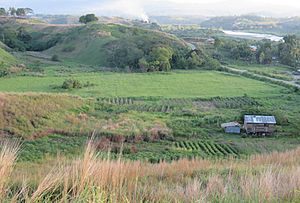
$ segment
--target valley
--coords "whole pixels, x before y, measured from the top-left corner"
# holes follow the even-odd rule
[[[275,202],[281,200],[288,202],[298,200],[300,127],[300,88],[297,73],[299,65],[300,40],[298,35],[285,35],[284,40],[260,40],[261,36],[241,38],[222,34],[218,30],[187,25],[162,25],[119,18],[117,24],[115,18],[99,19],[94,16],[94,21],[84,24],[49,24],[43,21],[27,19],[15,20],[13,16],[0,19],[0,35],[4,36],[0,45],[0,164],[0,176],[3,163],[7,163],[7,181],[2,186],[19,192],[4,192],[0,198],[11,200],[18,198],[26,202],[26,195],[30,196],[28,202],[72,202],[73,198],[81,202],[178,202],[194,202],[204,193],[203,202],[238,202],[242,200],[249,202]],[[247,134],[243,127],[245,115],[270,115],[276,118],[275,134]],[[235,121],[241,125],[241,134],[226,134],[221,124]],[[285,180],[289,186],[282,190],[278,188]],[[256,188],[260,188],[262,192],[256,195]],[[43,15],[45,21],[54,20]],[[264,177],[270,178],[273,182],[269,183]],[[270,188],[263,190],[268,183]],[[68,16],[67,20],[75,17]]]

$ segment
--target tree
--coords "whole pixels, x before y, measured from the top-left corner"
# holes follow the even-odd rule
[[[25,11],[26,15],[30,14],[34,14],[34,13],[33,9],[29,8],[25,8]]]
[[[96,14],[86,14],[88,15],[84,15],[79,18],[79,22],[82,23],[86,24],[90,22],[98,21],[98,18],[94,15]]]
[[[256,58],[258,63],[263,64],[271,64],[272,62],[273,53],[272,52],[272,46],[271,41],[267,40],[269,41],[265,41],[260,45],[258,51],[257,49]]]
[[[281,63],[287,65],[294,67],[296,67],[299,65],[300,61],[300,39],[295,35],[289,35],[284,37],[284,41],[278,45],[278,49],[279,57]]]
[[[223,45],[223,41],[219,38],[215,38],[214,46],[217,50],[219,48]]]
[[[18,16],[22,16],[23,17],[28,15],[29,14],[33,13],[33,10],[29,8],[18,8],[16,11],[16,15]]]
[[[231,57],[236,60],[240,59],[243,60],[250,61],[252,58],[254,54],[253,53],[250,49],[249,45],[246,43],[240,43],[232,47],[231,52]]]
[[[0,8],[0,16],[4,16],[8,14],[7,13],[5,9],[6,8]]]
[[[17,29],[17,38],[21,41],[27,44],[28,43],[32,40],[32,36],[26,31],[24,27],[21,27]]]
[[[171,48],[163,47],[155,47],[150,53],[149,55],[150,59],[150,63],[159,65],[157,67],[159,71],[167,71],[171,70],[171,66],[170,62],[172,58],[173,52]]]
[[[16,15],[16,11],[17,11],[14,7],[10,7],[8,11],[9,15],[14,16]]]
[[[19,16],[26,16],[26,12],[24,8],[18,8],[16,11],[16,15]]]
[[[109,43],[107,46],[106,53],[107,51],[107,57],[108,55],[107,61],[110,66],[115,67],[121,68],[123,69],[127,67],[131,69],[135,69],[138,68],[139,59],[141,59],[144,55],[144,54],[143,50],[139,49],[135,43],[130,41],[119,40]]]

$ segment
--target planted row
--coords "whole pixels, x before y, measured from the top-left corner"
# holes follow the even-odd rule
[[[175,148],[180,149],[192,151],[202,151],[205,155],[210,156],[218,156],[216,157],[225,156],[238,156],[238,151],[233,147],[228,144],[224,144],[216,143],[212,141],[178,141],[180,142],[175,142]]]

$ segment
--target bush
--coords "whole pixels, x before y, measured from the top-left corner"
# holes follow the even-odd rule
[[[73,79],[68,79],[64,81],[62,87],[64,89],[78,89],[82,88],[82,85],[79,80]]]
[[[62,86],[61,87],[61,88],[66,89],[81,89],[79,88],[94,86],[94,84],[89,82],[89,80],[87,83],[83,84],[78,80],[74,79],[68,79],[64,81]]]
[[[56,62],[60,61],[59,58],[59,56],[55,54],[55,55],[52,56],[51,60]]]

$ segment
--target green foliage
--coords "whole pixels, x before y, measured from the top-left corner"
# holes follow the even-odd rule
[[[58,154],[71,157],[82,152],[84,146],[87,141],[87,137],[81,136],[71,136],[57,135],[53,134],[45,137],[39,138],[35,140],[25,140],[22,145],[22,150],[20,156],[19,161],[33,162],[42,160],[46,157],[54,157]]]
[[[64,84],[60,87],[63,89],[71,90],[72,89],[80,89],[84,87],[90,87],[95,86],[94,84],[89,81],[88,82],[84,84],[79,81],[80,80],[74,79],[67,79],[62,83]]]
[[[271,64],[272,62],[273,54],[273,50],[271,49],[273,49],[271,41],[265,41],[265,42],[261,44],[256,53],[256,58],[258,63],[261,64]]]
[[[11,16],[15,16],[16,15],[16,11],[17,11],[14,7],[10,7],[8,12]]]
[[[210,141],[206,141],[203,140],[199,141],[185,141],[175,142],[175,146],[177,149],[181,149],[185,150],[194,151],[198,152],[200,156],[205,157],[219,157],[230,156],[235,157],[239,155],[238,150],[228,144],[221,144]]]
[[[284,42],[280,43],[278,48],[279,50],[279,58],[282,64],[288,65],[293,67],[297,67],[299,65],[300,57],[300,39],[295,35],[289,35],[284,37]]]
[[[239,44],[234,47],[232,47],[230,53],[231,51],[232,57],[233,58],[237,60],[239,59],[243,60],[250,61],[253,59],[254,55],[252,51],[250,49],[249,45],[246,43],[241,43]]]
[[[139,66],[142,70],[146,72],[161,71],[170,71],[171,69],[171,60],[173,55],[173,51],[169,48],[163,47],[155,47],[149,54],[149,55],[144,57],[139,60]]]
[[[64,89],[78,89],[82,88],[82,85],[79,80],[73,79],[68,79],[64,81],[62,86],[60,86]]]
[[[83,16],[82,15],[79,19],[79,22],[82,23],[86,24],[91,22],[98,21],[98,18],[94,15],[96,14],[88,14]]]
[[[4,8],[0,8],[0,16],[3,16],[7,15],[6,9]]]
[[[16,58],[9,53],[4,50],[5,49],[0,48],[0,77],[2,77],[6,76],[10,74],[10,67],[17,64],[17,62]]]
[[[29,26],[25,24],[20,24],[13,22],[7,22],[9,23],[4,23],[4,25],[0,26],[0,31],[1,41],[9,47],[17,51],[43,51],[52,47],[62,40],[62,34],[60,33],[49,33],[49,28],[45,28],[38,31],[33,31],[30,26]]]
[[[120,41],[114,42],[110,45],[108,45],[107,56],[108,56],[107,61],[110,66],[115,67],[121,68],[123,69],[127,67],[131,69],[138,69],[139,61],[144,55],[144,51],[138,47],[136,43],[128,41],[118,40]]]

